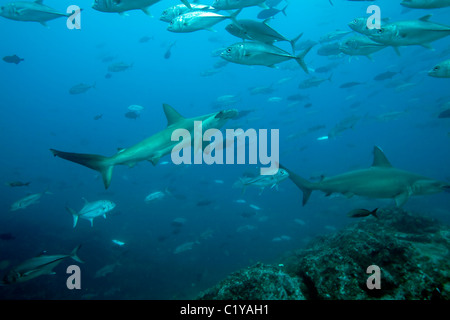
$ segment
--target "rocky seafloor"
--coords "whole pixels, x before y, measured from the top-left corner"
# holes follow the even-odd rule
[[[215,286],[200,293],[196,299],[203,300],[366,300],[372,299],[419,300],[441,299],[448,300],[450,296],[450,227],[434,219],[395,208],[378,210],[379,220],[371,216],[364,218],[336,233],[315,238],[305,248],[287,254],[274,265],[259,263],[233,273]],[[367,273],[367,268],[373,264],[380,268],[380,289],[368,289],[367,282],[372,273]]]

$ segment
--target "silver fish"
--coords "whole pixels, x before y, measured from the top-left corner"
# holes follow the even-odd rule
[[[43,0],[36,0],[32,2],[19,1],[8,3],[0,7],[0,16],[4,17],[8,19],[19,21],[23,21],[38,22],[45,26],[47,21],[62,17],[68,17],[72,15],[72,13],[66,13],[60,12],[43,4]]]
[[[151,15],[149,11],[149,7],[161,0],[94,0],[94,5],[93,3],[92,8],[98,11],[112,13],[118,13],[122,15],[127,11],[132,10],[142,10],[146,15]]]
[[[20,209],[24,209],[33,204],[34,204],[38,203],[41,197],[45,194],[52,194],[52,193],[46,190],[46,191],[39,193],[31,194],[25,197],[20,199],[12,204],[10,208],[10,211],[15,211]]]
[[[45,252],[33,258],[27,260],[12,269],[7,273],[3,279],[3,285],[18,283],[24,282],[32,279],[42,275],[50,274],[54,274],[53,269],[65,259],[69,257],[80,263],[84,262],[76,255],[81,245],[78,245],[69,255],[46,255]]]
[[[86,219],[90,221],[92,228],[94,218],[101,216],[105,218],[107,213],[114,209],[116,205],[114,202],[107,200],[100,200],[92,202],[88,202],[84,197],[85,204],[82,209],[78,212],[66,206],[67,211],[73,216],[73,228],[75,228],[77,224],[78,218]]]
[[[212,6],[217,9],[222,10],[226,10],[239,9],[247,7],[255,6],[259,6],[265,9],[269,8],[263,3],[267,0],[215,0]]]
[[[81,83],[74,86],[69,89],[69,93],[73,95],[77,94],[81,94],[87,92],[89,89],[97,87],[96,86],[96,84],[91,85],[83,83]]]
[[[428,71],[428,75],[432,77],[443,78],[450,78],[450,59],[448,59],[438,64]]]
[[[261,192],[263,191],[265,187],[275,188],[278,189],[279,183],[287,179],[289,175],[287,171],[283,169],[278,169],[277,173],[273,175],[260,175],[256,177],[247,177],[241,178],[232,186],[236,188],[241,187],[244,193],[247,186],[252,186],[260,188]]]
[[[306,54],[310,51],[312,47],[308,48],[299,55],[295,56],[279,48],[272,45],[259,42],[249,41],[234,44],[230,46],[224,51],[221,53],[221,57],[226,60],[234,63],[248,65],[261,65],[271,67],[275,67],[276,64],[293,59],[301,66],[306,73],[310,73],[304,61]]]

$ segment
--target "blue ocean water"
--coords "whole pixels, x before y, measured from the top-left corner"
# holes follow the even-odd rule
[[[277,68],[229,63],[212,75],[205,75],[221,58],[210,53],[240,41],[225,30],[227,20],[216,24],[214,32],[204,30],[183,34],[168,32],[166,23],[158,19],[163,9],[181,2],[164,0],[150,7],[153,18],[140,11],[130,11],[127,16],[93,10],[91,1],[45,0],[45,4],[63,12],[70,4],[82,7],[80,31],[67,29],[65,18],[48,21],[48,28],[36,23],[0,19],[2,57],[16,54],[25,60],[17,64],[0,62],[2,116],[0,122],[2,156],[0,160],[1,193],[0,234],[11,234],[14,239],[0,240],[0,274],[45,250],[49,254],[67,254],[80,243],[82,290],[69,290],[66,286],[66,266],[77,263],[68,258],[55,268],[56,275],[38,277],[27,282],[0,288],[1,299],[190,299],[236,270],[260,261],[272,263],[288,251],[303,247],[312,237],[336,231],[354,221],[345,215],[351,209],[393,206],[392,199],[328,197],[315,191],[306,206],[302,206],[302,192],[290,181],[283,181],[277,190],[268,188],[262,192],[249,186],[244,193],[232,185],[247,172],[257,173],[258,165],[173,165],[169,156],[163,157],[157,166],[142,161],[132,168],[116,166],[111,185],[106,191],[98,172],[52,156],[50,149],[109,156],[165,128],[167,123],[162,107],[163,103],[171,104],[182,116],[193,117],[230,108],[253,111],[243,118],[229,121],[223,128],[280,129],[280,162],[301,176],[311,180],[371,166],[373,146],[380,146],[393,166],[442,181],[450,182],[450,152],[449,119],[437,118],[449,98],[450,80],[430,77],[426,74],[435,64],[450,58],[450,37],[432,42],[433,50],[418,46],[400,47],[400,57],[390,47],[374,53],[373,58],[317,55],[318,44],[304,57],[311,74],[307,75],[294,61],[280,63]],[[317,41],[327,33],[338,30],[350,31],[347,24],[357,17],[368,17],[366,10],[369,4],[379,4],[382,16],[394,21],[416,19],[431,13],[431,21],[448,24],[450,9],[406,10],[396,1],[381,0],[373,2],[335,0],[333,7],[327,0],[313,1],[291,1],[285,15],[278,13],[269,25],[290,39],[303,32],[301,40]],[[445,193],[410,198],[403,208],[449,222],[450,197]],[[80,219],[75,229],[66,205],[78,211],[84,206],[83,197],[90,201],[107,199],[117,204],[106,219],[96,218],[91,228],[89,221]],[[47,190],[51,192],[24,210],[10,211],[11,204],[29,194]],[[313,88],[299,89],[298,84],[312,76],[327,78],[332,74],[332,80]],[[348,119],[353,124],[334,137],[319,141],[341,122]],[[116,61],[133,65],[126,71],[108,74],[108,66]],[[96,84],[83,94],[71,95],[69,89],[79,83]],[[124,117],[130,104],[145,107],[137,119]],[[240,13],[239,18],[255,19],[261,8],[251,6]],[[271,94],[251,94],[251,88],[273,85]],[[165,192],[164,198],[146,203],[144,197],[155,191]],[[387,71],[400,72],[391,79],[375,81],[374,76]],[[31,181],[29,186],[12,188],[2,182]],[[335,61],[337,66],[326,74],[314,70]],[[218,98],[232,94],[234,103],[218,105]],[[192,242],[191,250],[174,253],[178,246]],[[297,105],[287,98],[297,94],[306,95]],[[339,88],[348,81],[361,83],[351,88]],[[280,42],[277,46],[290,52],[289,42]],[[186,219],[181,227],[172,222],[177,218]],[[109,273],[103,276],[98,271],[109,265]],[[169,59],[165,57],[168,47],[174,42]],[[114,245],[113,239],[125,242],[123,246]]]

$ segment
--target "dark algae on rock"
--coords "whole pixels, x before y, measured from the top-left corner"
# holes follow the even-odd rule
[[[234,273],[215,286],[201,293],[197,299],[224,300],[370,300],[376,299],[393,300],[430,300],[439,299],[448,300],[450,296],[449,252],[450,228],[436,220],[425,216],[421,216],[396,208],[391,209],[380,209],[378,213],[380,218],[367,217],[333,234],[318,237],[311,241],[307,247],[287,254],[274,266],[260,263]],[[367,271],[368,267],[373,265],[380,267],[380,289],[368,289],[367,282],[372,273]]]
[[[198,299],[203,300],[305,300],[300,288],[300,284],[299,280],[296,276],[292,276],[284,272],[282,268],[260,263],[258,263],[253,266],[247,268],[236,272],[232,274],[214,287],[200,294]]]

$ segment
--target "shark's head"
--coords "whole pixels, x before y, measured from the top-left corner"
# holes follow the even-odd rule
[[[214,129],[219,129],[225,125],[228,120],[233,118],[237,116],[239,112],[235,109],[230,109],[228,110],[223,110],[219,112],[211,114],[202,119],[202,124],[203,130]]]
[[[450,185],[444,182],[428,179],[421,179],[423,180],[418,180],[413,184],[412,188],[413,194],[418,195],[424,195],[440,193],[440,192],[445,191],[450,192]]]
[[[20,273],[15,271],[16,270],[11,270],[4,276],[2,284],[4,285],[13,284],[21,281],[21,275]]]
[[[8,3],[10,4],[5,4],[4,6],[0,6],[0,16],[11,19],[18,14],[17,13],[15,6],[13,6],[13,3]]]
[[[231,119],[237,117],[238,113],[239,112],[235,109],[230,109],[226,110],[223,110],[217,113],[214,118],[218,119],[222,119],[226,120]]]

